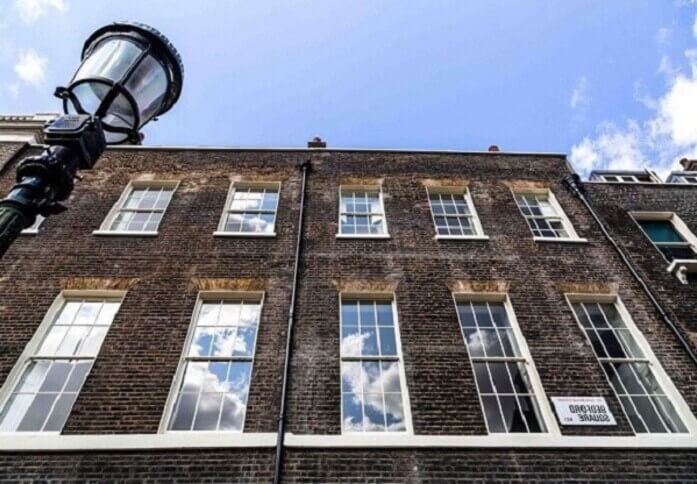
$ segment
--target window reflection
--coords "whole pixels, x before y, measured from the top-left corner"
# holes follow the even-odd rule
[[[571,305],[591,344],[593,350],[618,397],[635,433],[683,433],[688,431],[655,376],[649,360],[645,355],[614,304],[606,303],[580,303]]]
[[[35,355],[31,357],[18,382],[0,414],[0,432],[29,431],[35,432],[44,431],[58,432],[63,428],[75,400],[99,350],[120,304],[113,300],[78,300],[67,300],[46,333]]]
[[[400,371],[400,362],[398,357],[393,306],[392,301],[360,300],[342,301],[341,328],[342,335],[341,344],[342,361],[341,365],[342,379],[342,428],[344,432],[381,432],[406,431],[406,425]]]
[[[236,185],[233,192],[229,206],[226,211],[223,231],[235,233],[264,234],[273,234],[275,227],[275,222],[279,193],[278,188],[263,188],[249,187],[242,185]]]
[[[258,301],[237,300],[204,301],[200,306],[189,349],[183,378],[170,421],[169,430],[213,430],[242,431],[246,412],[254,351],[261,306]]]
[[[515,334],[503,302],[462,301],[457,303],[458,316],[466,347],[471,360],[475,379],[481,400],[485,419],[490,433],[509,432],[545,432],[535,395],[526,368],[526,361],[516,340]]]

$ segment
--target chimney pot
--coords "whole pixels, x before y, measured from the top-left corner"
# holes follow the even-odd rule
[[[491,145],[488,147],[488,151],[491,152],[499,152],[500,150],[498,146],[496,145]]]
[[[680,163],[683,167],[685,171],[697,171],[697,160],[690,160],[687,158],[681,158]]]
[[[307,147],[310,148],[326,148],[326,142],[322,140],[319,136],[315,136],[312,140],[307,143]]]

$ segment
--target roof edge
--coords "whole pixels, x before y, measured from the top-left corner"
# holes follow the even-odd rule
[[[557,152],[533,152],[501,151],[497,152],[483,151],[455,150],[423,149],[370,148],[343,148],[339,147],[325,148],[285,147],[231,147],[219,146],[155,145],[151,146],[135,145],[108,145],[107,151],[201,151],[227,151],[234,152],[257,151],[261,152],[268,151],[274,152],[291,151],[312,153],[333,152],[382,153],[394,153],[443,154],[478,155],[503,156],[536,156],[562,158],[566,158],[568,154]],[[43,144],[30,144],[34,148],[45,148]]]

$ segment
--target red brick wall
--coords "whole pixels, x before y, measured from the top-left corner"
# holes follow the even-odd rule
[[[623,301],[693,411],[697,411],[697,382],[692,364],[583,208],[559,183],[568,170],[563,158],[535,156],[279,151],[231,151],[126,149],[108,151],[95,170],[83,173],[65,213],[46,220],[39,235],[22,237],[0,262],[0,382],[4,380],[60,289],[75,278],[136,279],[107,335],[98,358],[64,429],[65,434],[156,433],[180,356],[196,298],[191,279],[261,279],[266,289],[245,426],[246,432],[273,432],[276,428],[300,186],[297,163],[312,156],[313,168],[308,180],[307,211],[289,392],[288,431],[303,434],[340,433],[339,316],[337,281],[373,279],[397,282],[396,298],[414,430],[418,434],[483,434],[485,427],[448,283],[455,280],[508,282],[511,302],[548,396],[579,395],[606,396],[619,423],[615,428],[563,428],[564,434],[631,435],[631,431],[594,356],[563,297],[563,285],[605,284],[617,287]],[[622,479],[625,475],[680,480],[695,473],[693,452],[444,450],[289,450],[283,467],[289,481],[347,479],[401,481],[464,479]],[[273,450],[222,450],[0,454],[0,475],[7,480],[161,479],[268,482]],[[145,173],[181,181],[155,238],[93,236],[131,177]],[[282,182],[276,238],[214,238],[232,174],[252,178],[259,174]],[[422,180],[428,178],[466,178],[489,241],[434,241],[434,230]],[[339,185],[349,178],[382,178],[390,240],[336,240]],[[589,238],[590,244],[535,243],[514,202],[505,180],[547,181],[581,237]],[[0,177],[0,190],[13,183],[13,169],[5,169]]]

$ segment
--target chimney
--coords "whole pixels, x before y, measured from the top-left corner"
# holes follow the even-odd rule
[[[490,145],[488,148],[488,152],[499,152],[500,150],[498,146],[496,145]]]
[[[307,147],[310,148],[326,148],[326,142],[322,140],[319,136],[315,136],[312,140],[307,143]]]
[[[680,163],[683,167],[685,171],[697,171],[697,160],[690,160],[686,158],[680,159]]]

